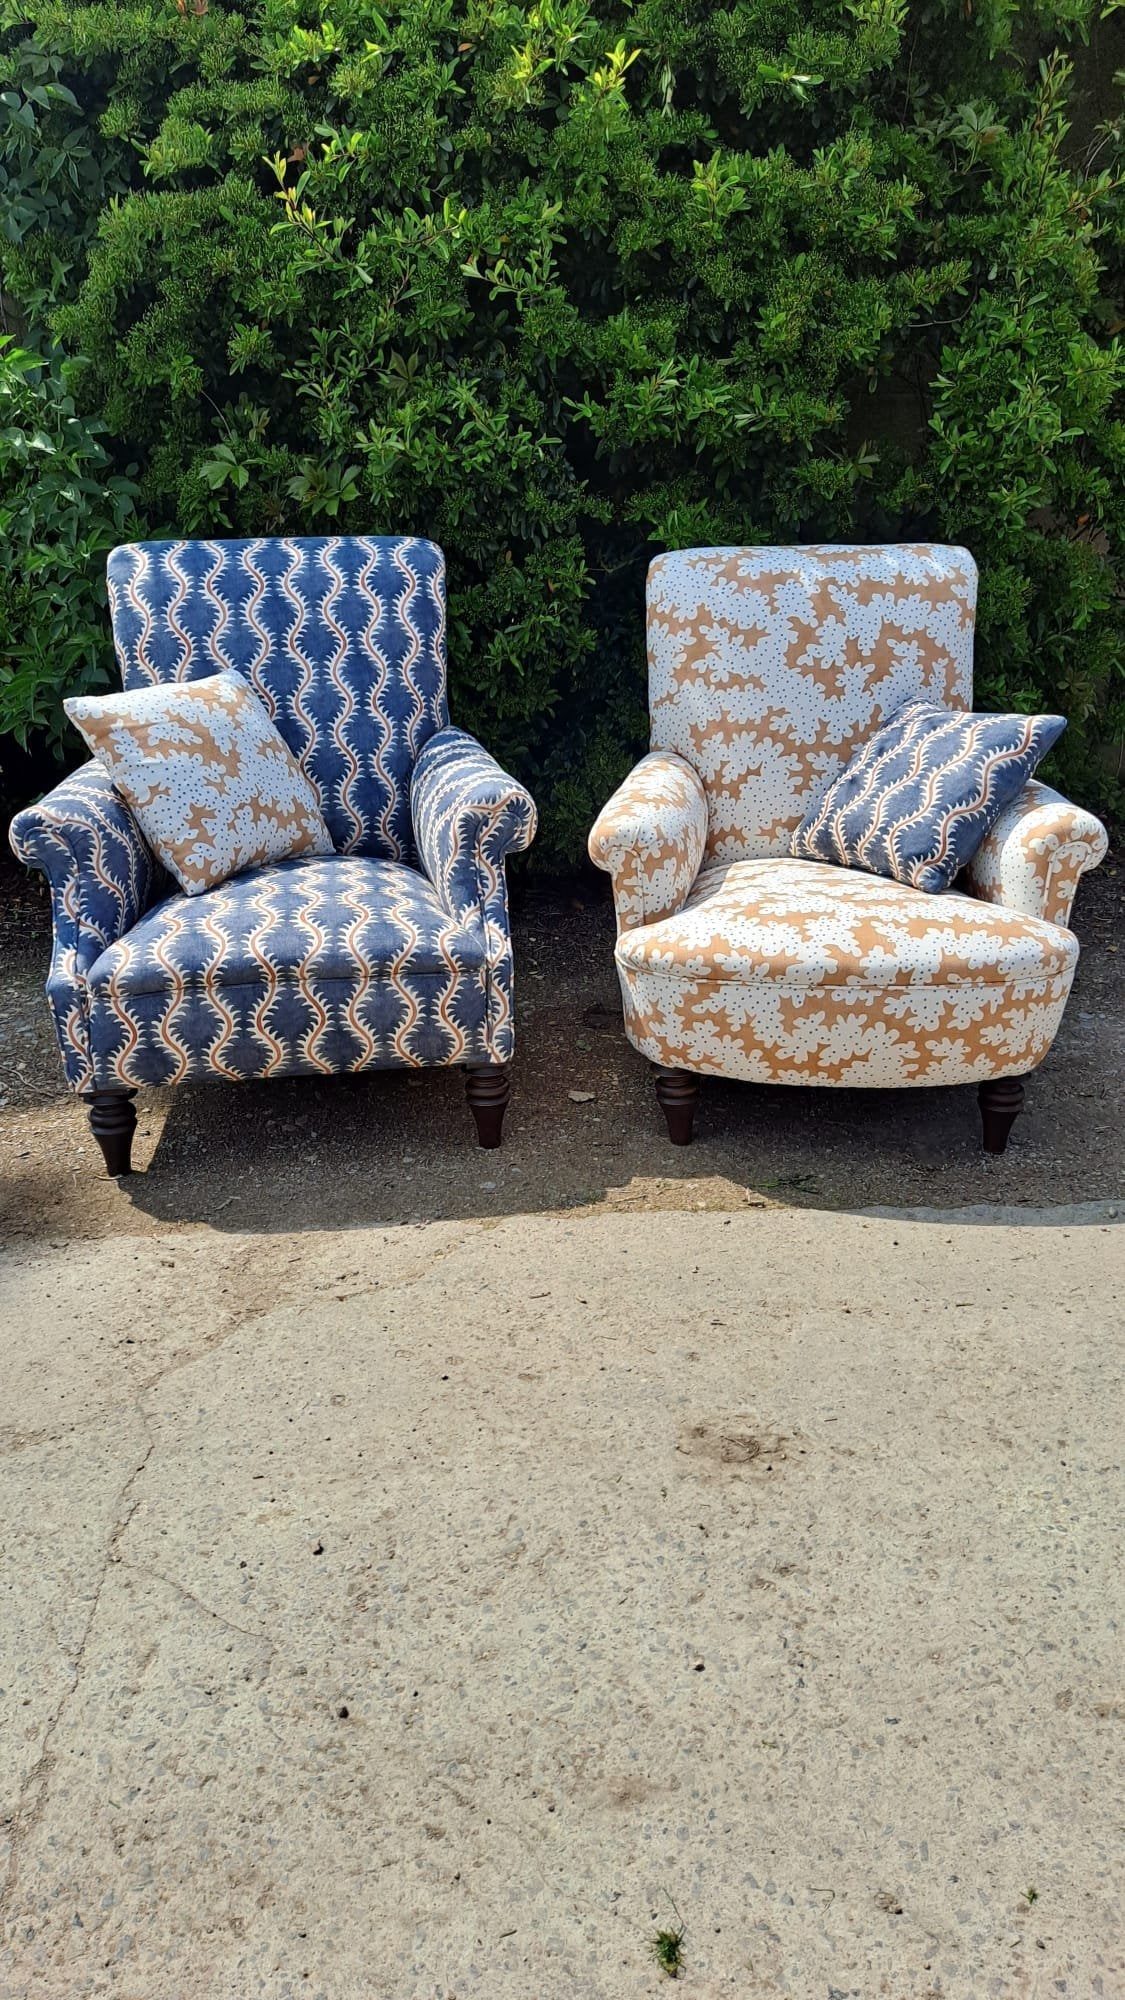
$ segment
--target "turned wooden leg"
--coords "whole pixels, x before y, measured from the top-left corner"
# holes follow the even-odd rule
[[[503,1120],[511,1092],[510,1065],[497,1065],[469,1069],[466,1078],[466,1097],[475,1120],[479,1144],[482,1148],[491,1149],[500,1147]]]
[[[655,1088],[657,1099],[664,1112],[671,1142],[677,1145],[691,1144],[699,1081],[694,1075],[680,1070],[662,1068],[655,1066],[656,1070]]]
[[[118,1177],[131,1173],[131,1145],[137,1122],[133,1101],[137,1092],[132,1089],[110,1089],[93,1089],[83,1093],[83,1099],[90,1107],[88,1116],[91,1130],[101,1149],[109,1176]]]
[[[1016,1077],[986,1081],[979,1086],[978,1097],[982,1120],[984,1150],[991,1154],[1001,1154],[1005,1151],[1011,1129],[1023,1106],[1024,1094],[1024,1082]]]

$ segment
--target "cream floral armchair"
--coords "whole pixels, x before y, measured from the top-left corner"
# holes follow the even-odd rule
[[[611,874],[618,926],[616,956],[629,1041],[658,1068],[656,1088],[674,1143],[690,1142],[700,1074],[774,1084],[877,1087],[978,1084],[986,1150],[1002,1152],[1023,1100],[1022,1078],[1042,1061],[1059,1029],[1079,951],[1068,921],[1079,875],[1102,859],[1107,836],[1095,817],[1033,781],[996,822],[956,889],[933,896],[878,876],[789,856],[792,831],[871,731],[919,695],[953,708],[971,708],[976,567],[965,549],[924,545],[881,546],[687,550],[657,558],[648,575],[648,636],[652,749],[608,802],[589,837],[591,858]]]

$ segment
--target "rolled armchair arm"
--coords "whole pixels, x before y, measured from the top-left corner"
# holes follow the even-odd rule
[[[421,864],[451,915],[471,921],[478,910],[487,928],[499,916],[503,922],[503,938],[494,942],[507,948],[506,900],[496,907],[495,897],[503,892],[503,863],[507,853],[528,848],[536,830],[536,809],[529,793],[504,771],[474,737],[459,729],[447,727],[430,738],[416,762],[411,783],[411,810],[415,843]]]
[[[52,899],[53,943],[47,990],[67,1080],[76,1091],[92,1083],[88,1027],[87,973],[104,951],[134,927],[151,899],[160,871],[130,811],[114,791],[104,768],[92,760],[65,779],[41,801],[17,814],[10,827],[10,843],[18,859],[48,876]]]
[[[968,886],[976,897],[1066,927],[1069,920],[1079,876],[1102,861],[1108,845],[1106,830],[1094,816],[1036,780],[1028,783],[1014,801],[1000,814],[966,870]]]
[[[473,736],[450,726],[431,737],[416,762],[411,783],[411,813],[418,860],[450,914],[469,926],[483,928],[490,979],[489,1040],[495,1062],[509,1061],[513,1044],[513,971],[505,869],[507,854],[528,848],[536,831],[536,807],[529,793],[500,767]]]
[[[708,827],[707,798],[701,778],[691,765],[676,753],[660,750],[644,756],[602,809],[588,839],[589,858],[611,875],[619,932],[651,923],[675,913],[685,904],[703,859]]]

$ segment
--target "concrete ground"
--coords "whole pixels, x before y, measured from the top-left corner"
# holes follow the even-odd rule
[[[0,1995],[5,2000],[298,2000],[649,2000],[668,1986],[651,1950],[657,1933],[682,1933],[680,1988],[700,2000],[977,2000],[977,1996],[1125,1996],[1121,1802],[1123,1769],[1122,1232],[1120,884],[1106,872],[1078,914],[1086,953],[1065,1029],[1002,1161],[979,1153],[972,1093],[706,1092],[697,1147],[674,1153],[661,1137],[644,1071],[618,1035],[602,902],[539,894],[522,908],[520,1091],[500,1155],[473,1149],[455,1077],[395,1078],[148,1094],[132,1180],[105,1182],[78,1112],[61,1091],[41,1000],[45,912],[32,890],[11,884],[0,960],[0,1295],[5,1359],[0,1417]]]

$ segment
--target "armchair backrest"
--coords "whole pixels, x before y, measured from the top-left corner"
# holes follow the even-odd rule
[[[952,708],[970,708],[977,567],[965,549],[935,545],[825,546],[691,549],[656,557],[649,570],[647,623],[652,748],[676,751],[697,770],[707,792],[709,824],[705,861],[728,861],[787,853],[792,830],[870,733],[907,701],[922,696]]]
[[[235,668],[250,681],[315,788],[337,851],[404,860],[412,854],[409,790],[413,764],[428,738],[447,723],[444,558],[436,544],[415,538],[315,537],[286,539],[168,541],[125,545],[111,552],[106,570],[114,640],[125,687],[192,679]]]

